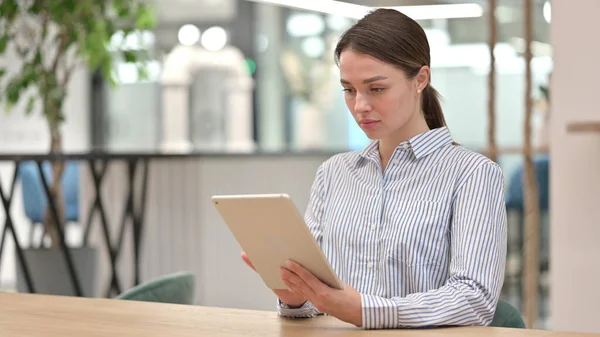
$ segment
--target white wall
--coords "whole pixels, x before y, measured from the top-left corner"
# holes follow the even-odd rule
[[[552,39],[555,67],[552,79],[552,112],[551,153],[552,159],[551,182],[551,304],[552,326],[553,330],[566,330],[588,332],[600,332],[600,225],[600,133],[568,133],[565,127],[572,121],[600,121],[598,106],[598,81],[600,73],[600,47],[598,43],[597,30],[600,26],[597,16],[600,11],[600,0],[579,0],[575,1],[552,1]]]

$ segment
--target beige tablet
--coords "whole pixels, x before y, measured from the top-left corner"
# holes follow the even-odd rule
[[[229,195],[213,196],[212,200],[215,206],[241,247],[249,257],[261,278],[269,289],[288,289],[281,279],[279,269],[288,260],[295,261],[310,271],[323,282],[334,288],[342,289],[343,285],[337,277],[289,196],[285,194],[261,194],[257,195]]]

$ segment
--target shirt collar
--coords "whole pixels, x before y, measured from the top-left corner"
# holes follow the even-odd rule
[[[416,159],[420,159],[428,155],[442,147],[453,142],[453,139],[447,127],[443,127],[437,128],[417,135],[399,144],[395,151],[403,150],[412,152]],[[378,148],[379,140],[374,140],[361,151],[359,158],[363,158],[379,160]]]

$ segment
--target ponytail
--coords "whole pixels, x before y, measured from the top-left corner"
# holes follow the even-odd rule
[[[440,100],[440,96],[438,92],[431,85],[427,85],[424,90],[422,96],[422,107],[424,114],[425,119],[429,129],[434,129],[446,126],[444,115],[441,107]]]

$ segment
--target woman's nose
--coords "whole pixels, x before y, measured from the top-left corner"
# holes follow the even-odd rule
[[[355,111],[358,112],[362,112],[369,111],[370,109],[370,105],[366,97],[363,95],[357,93],[355,101]]]

